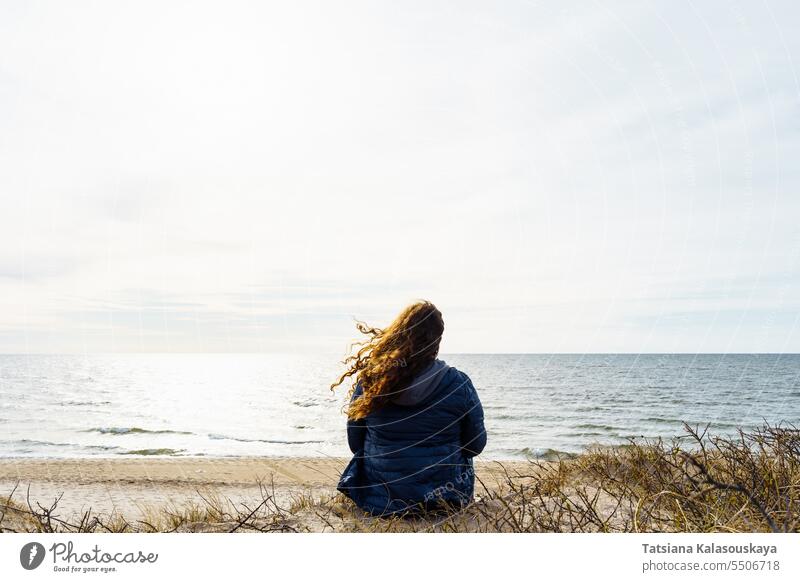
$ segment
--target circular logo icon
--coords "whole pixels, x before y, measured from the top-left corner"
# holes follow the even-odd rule
[[[32,570],[38,567],[43,562],[45,555],[45,549],[43,545],[37,542],[30,542],[23,546],[20,552],[20,562],[23,568],[27,570]]]

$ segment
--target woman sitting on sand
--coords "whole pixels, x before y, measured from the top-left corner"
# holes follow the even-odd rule
[[[406,307],[386,329],[378,329],[359,322],[356,328],[368,337],[357,352],[345,360],[348,370],[331,386],[332,390],[350,376],[355,379],[348,408],[347,436],[349,446],[354,456],[342,474],[338,488],[364,510],[374,515],[389,515],[414,510],[428,510],[444,506],[461,507],[472,499],[474,487],[473,457],[481,453],[486,443],[482,406],[475,389],[467,375],[436,358],[444,327],[442,314],[431,302],[423,301]]]

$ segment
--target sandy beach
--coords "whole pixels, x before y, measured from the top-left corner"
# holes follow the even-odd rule
[[[368,516],[335,489],[347,459],[328,457],[166,457],[0,458],[0,532],[172,532],[389,532],[422,531],[463,532],[713,532],[799,531],[800,474],[797,469],[798,433],[795,429],[765,426],[755,432],[742,432],[739,439],[715,438],[713,451],[663,441],[632,443],[625,447],[597,447],[575,456],[529,462],[476,460],[475,501],[463,510],[387,519]]]
[[[199,503],[210,494],[216,494],[237,503],[249,503],[261,497],[260,483],[269,490],[280,503],[288,504],[304,495],[317,497],[336,494],[336,482],[348,459],[335,458],[237,457],[219,458],[186,457],[168,458],[0,459],[0,497],[5,498],[15,489],[12,500],[26,507],[28,491],[32,502],[48,506],[62,493],[58,506],[59,516],[65,519],[91,510],[93,514],[108,515],[115,512],[133,521],[154,507],[180,506],[193,501]],[[489,461],[478,461],[476,465],[477,476],[490,487],[501,479],[502,472],[500,465]],[[503,462],[505,468],[523,468],[526,462]]]

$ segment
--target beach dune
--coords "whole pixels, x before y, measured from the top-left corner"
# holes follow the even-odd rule
[[[0,498],[11,497],[18,505],[27,506],[29,495],[31,502],[49,506],[59,495],[58,512],[63,519],[79,516],[90,510],[94,514],[107,515],[117,512],[132,521],[147,513],[148,508],[183,505],[193,501],[199,503],[211,492],[237,503],[249,503],[262,497],[263,486],[281,503],[288,504],[302,495],[317,497],[335,494],[339,476],[348,459],[339,458],[241,457],[214,458],[198,457],[164,458],[140,458],[0,459]],[[503,469],[497,464],[488,461],[476,463],[477,476],[488,484],[500,481]],[[524,466],[524,462],[503,462],[505,466]]]
[[[632,442],[623,447],[593,447],[582,453],[548,460],[508,461],[476,460],[476,501],[460,512],[436,511],[393,519],[370,518],[335,490],[346,458],[298,457],[250,457],[0,458],[0,531],[233,531],[393,531],[576,532],[795,532],[800,530],[800,479],[797,428],[765,426],[749,432],[742,430],[738,438],[708,437],[686,426],[690,440]],[[691,445],[712,442],[704,448]]]

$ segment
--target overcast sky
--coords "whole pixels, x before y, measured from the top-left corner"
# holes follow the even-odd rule
[[[800,10],[794,2],[525,2],[521,1],[219,2],[32,2],[21,0],[0,3],[0,352],[219,351],[343,351],[354,337],[353,316],[380,325],[415,297],[433,300],[446,316],[445,352],[800,352],[800,83]]]

